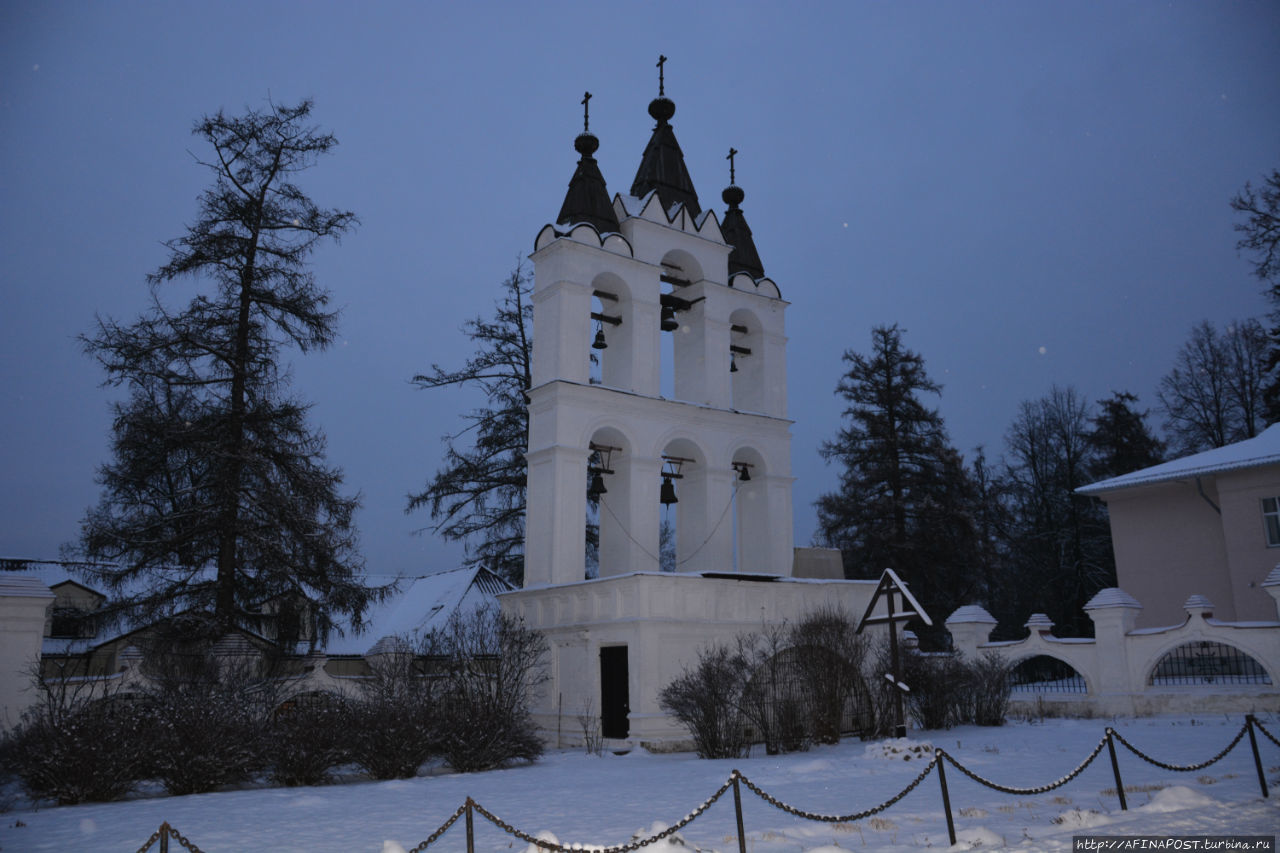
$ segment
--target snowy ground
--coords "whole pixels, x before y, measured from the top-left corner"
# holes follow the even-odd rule
[[[1032,787],[1052,782],[1072,770],[1098,743],[1108,722],[1138,748],[1167,763],[1193,764],[1214,756],[1234,737],[1244,720],[1234,716],[1012,723],[1000,729],[968,727],[936,732],[913,732],[908,741],[924,750],[885,750],[881,744],[853,741],[782,757],[755,756],[737,761],[702,761],[688,754],[652,755],[641,752],[597,757],[571,751],[553,751],[537,764],[475,775],[441,773],[404,781],[338,785],[320,788],[247,790],[189,797],[142,799],[113,804],[15,810],[0,815],[0,851],[136,851],[164,820],[206,853],[301,851],[312,853],[399,853],[421,843],[469,796],[507,822],[530,833],[549,832],[563,843],[614,845],[677,822],[720,787],[735,767],[760,787],[789,804],[811,812],[846,815],[876,805],[908,785],[926,763],[930,745],[943,748],[980,775],[1008,786]],[[1130,810],[1120,811],[1107,752],[1068,785],[1040,796],[1011,796],[980,786],[949,766],[947,775],[960,850],[1067,851],[1074,834],[1276,835],[1280,824],[1280,747],[1258,736],[1272,797],[1262,799],[1247,737],[1223,760],[1198,772],[1178,773],[1156,768],[1116,745]],[[818,823],[792,817],[743,789],[747,849],[753,853],[850,850],[907,851],[949,847],[936,772],[904,799],[876,817],[845,824]],[[727,794],[679,834],[684,846],[653,845],[648,851],[737,851],[731,793]],[[476,851],[525,851],[527,846],[476,816]],[[429,849],[465,851],[462,820]],[[1280,736],[1280,716],[1262,715],[1263,724]]]

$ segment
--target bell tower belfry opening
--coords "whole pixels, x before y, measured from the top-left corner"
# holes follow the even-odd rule
[[[794,560],[784,299],[765,271],[741,208],[746,193],[734,183],[738,151],[731,149],[723,218],[700,203],[671,122],[677,110],[660,75],[658,96],[648,104],[653,129],[628,193],[611,197],[594,156],[601,142],[589,130],[589,94],[583,97],[584,129],[573,142],[579,158],[555,223],[544,226],[534,240],[534,335],[529,424],[524,588],[502,597],[502,607],[545,633],[552,647],[551,681],[534,713],[546,738],[563,737],[586,708],[607,724],[605,736],[639,742],[680,740],[684,733],[658,707],[657,693],[707,644],[847,598],[847,610],[860,612],[870,594],[863,582],[837,580],[792,582]]]

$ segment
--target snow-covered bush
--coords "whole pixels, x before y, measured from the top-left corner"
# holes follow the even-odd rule
[[[369,656],[370,674],[360,682],[359,696],[344,704],[343,723],[347,756],[373,778],[381,780],[413,777],[423,763],[436,752],[440,741],[438,711],[439,680],[427,674],[421,658],[407,641],[401,640],[398,645],[387,644],[380,653]]]
[[[333,768],[347,761],[346,711],[340,698],[326,693],[308,693],[288,699],[276,710],[271,726],[266,755],[271,781],[282,786],[312,786],[326,783]]]
[[[750,748],[745,734],[742,695],[749,676],[742,655],[724,645],[714,645],[699,652],[698,662],[665,687],[659,695],[659,706],[686,726],[693,738],[697,754],[703,758],[729,758],[744,757]]]
[[[141,729],[142,715],[136,702],[112,694],[107,680],[48,678],[36,676],[34,685],[40,694],[40,701],[25,712],[18,726],[4,740],[2,757],[5,770],[18,778],[26,795],[33,800],[54,800],[61,804],[120,799],[129,793],[146,774],[149,765]]]
[[[145,695],[145,731],[151,759],[151,772],[172,795],[202,793],[246,781],[265,768],[265,753],[270,731],[271,716],[279,701],[279,681],[268,660],[250,648],[237,652],[200,641],[153,644],[143,663],[152,682]]]
[[[532,690],[546,679],[547,642],[540,633],[490,606],[465,617],[456,615],[442,631],[431,634],[423,643],[430,668],[440,679],[439,724],[441,753],[449,765],[462,773],[495,768],[513,760],[536,760],[544,749],[528,709]]]

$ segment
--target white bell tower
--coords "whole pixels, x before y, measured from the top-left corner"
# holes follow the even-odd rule
[[[674,522],[676,573],[792,574],[793,547],[789,421],[787,417],[785,302],[764,272],[739,206],[745,194],[731,180],[723,226],[713,211],[702,211],[670,123],[676,105],[660,93],[648,108],[656,124],[629,194],[610,198],[593,155],[600,143],[587,129],[574,142],[581,156],[556,224],[542,228],[534,250],[534,335],[528,459],[525,589],[584,581],[590,486],[598,504],[600,578],[660,570],[660,526],[665,516]]]

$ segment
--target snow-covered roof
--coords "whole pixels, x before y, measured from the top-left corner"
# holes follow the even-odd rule
[[[487,569],[476,567],[458,569],[400,580],[401,591],[386,601],[374,606],[366,618],[367,628],[357,636],[348,630],[342,635],[332,634],[324,649],[330,655],[363,655],[369,653],[384,640],[394,637],[414,640],[444,627],[455,612],[467,613],[494,603],[498,593],[514,589],[511,585]]]
[[[1280,463],[1280,424],[1274,424],[1256,437],[1153,466],[1134,472],[1080,487],[1076,491],[1082,494],[1096,494],[1158,483],[1271,465]]]

